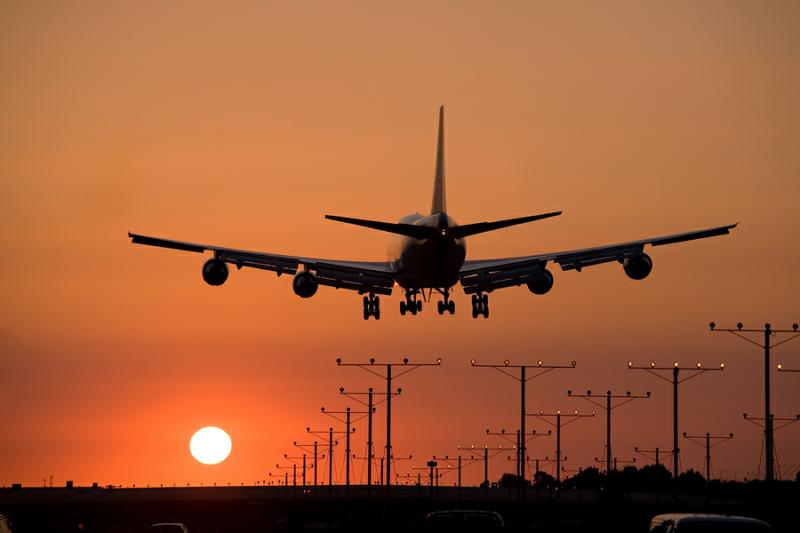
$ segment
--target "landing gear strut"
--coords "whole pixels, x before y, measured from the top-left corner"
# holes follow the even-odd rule
[[[455,313],[455,302],[449,299],[449,289],[444,289],[442,292],[444,299],[443,301],[439,301],[437,305],[437,310],[440,315],[443,315],[445,311],[452,315]]]
[[[364,320],[368,320],[371,315],[377,320],[381,319],[380,318],[380,299],[374,293],[370,292],[368,296],[363,296],[363,316]]]
[[[417,299],[418,289],[406,289],[405,294],[405,301],[400,301],[400,311],[401,315],[404,315],[408,312],[415,315],[422,310],[422,302]]]
[[[473,318],[477,318],[479,315],[483,315],[484,319],[489,317],[488,295],[481,292],[472,295],[472,314]]]

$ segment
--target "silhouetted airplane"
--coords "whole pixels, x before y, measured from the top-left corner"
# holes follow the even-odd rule
[[[411,214],[394,223],[326,215],[328,219],[391,233],[398,236],[390,248],[390,260],[385,262],[357,262],[272,254],[164,239],[129,233],[133,243],[201,253],[211,250],[213,257],[205,262],[202,271],[203,279],[210,285],[221,286],[228,278],[227,264],[294,275],[293,288],[298,297],[309,298],[316,293],[319,285],[353,290],[363,295],[363,317],[380,319],[380,294],[390,295],[395,284],[403,288],[406,300],[400,302],[400,313],[415,315],[422,310],[421,297],[428,302],[434,290],[443,296],[438,302],[438,314],[455,313],[455,303],[450,299],[451,289],[460,282],[465,293],[472,295],[472,317],[489,317],[488,293],[501,288],[524,285],[534,294],[543,295],[553,287],[553,275],[546,267],[548,262],[556,263],[564,270],[580,271],[586,267],[613,261],[621,263],[626,274],[634,280],[643,280],[652,270],[652,259],[643,251],[646,245],[657,246],[726,234],[737,224],[586,249],[500,259],[466,260],[465,237],[559,215],[561,211],[490,222],[482,222],[458,226],[446,211],[444,159],[444,107],[439,110],[438,143],[431,215]]]

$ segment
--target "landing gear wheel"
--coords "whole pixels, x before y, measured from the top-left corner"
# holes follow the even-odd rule
[[[443,302],[442,301],[438,301],[440,302],[437,302],[437,308],[438,314],[443,315],[445,310],[445,306]]]
[[[377,321],[380,317],[380,302],[379,298],[372,293],[370,293],[369,296],[364,296],[363,301],[363,314],[364,320],[368,320],[370,316],[374,316]]]
[[[451,315],[454,315],[455,311],[455,302],[451,300],[448,304],[447,307],[447,309]]]
[[[473,318],[477,318],[481,314],[484,318],[488,318],[489,314],[488,299],[488,294],[478,293],[472,295],[472,312]]]
[[[405,289],[405,301],[401,302],[401,314],[404,315],[408,313],[415,315],[422,310],[422,302],[417,299],[418,294],[420,293],[420,289]]]

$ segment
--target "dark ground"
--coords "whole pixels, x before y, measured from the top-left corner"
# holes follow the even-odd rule
[[[142,488],[132,489],[74,488],[40,488],[0,489],[0,513],[11,519],[14,533],[84,531],[123,532],[144,531],[150,523],[165,521],[185,522],[191,532],[289,532],[322,530],[394,532],[424,530],[424,518],[428,511],[447,509],[488,509],[500,512],[510,531],[645,533],[651,516],[667,512],[709,512],[750,516],[766,520],[780,533],[798,531],[797,512],[800,505],[800,491],[797,483],[780,483],[770,488],[762,484],[737,485],[721,488],[713,493],[628,493],[592,490],[555,492],[529,489],[523,502],[514,489],[498,489],[440,487],[433,495],[428,487],[392,487],[391,499],[384,498],[377,486],[368,498],[364,487],[354,487],[347,493],[343,487],[310,489],[275,487]]]

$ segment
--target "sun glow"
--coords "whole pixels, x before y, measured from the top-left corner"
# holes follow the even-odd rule
[[[230,437],[223,429],[216,427],[210,426],[199,429],[191,438],[189,446],[192,456],[199,462],[203,464],[210,465],[218,464],[226,459],[230,454],[232,447],[232,442]]]

